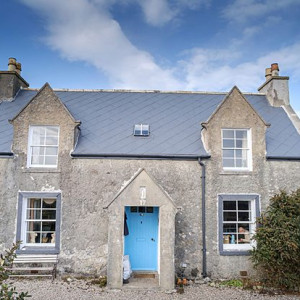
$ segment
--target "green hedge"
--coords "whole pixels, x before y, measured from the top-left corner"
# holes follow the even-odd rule
[[[282,289],[299,289],[300,285],[300,188],[298,190],[290,194],[283,191],[277,194],[270,199],[270,204],[266,211],[257,220],[257,226],[256,233],[253,238],[255,239],[257,244],[256,248],[251,251],[251,257],[255,267],[258,269],[264,283],[269,286],[278,287]]]

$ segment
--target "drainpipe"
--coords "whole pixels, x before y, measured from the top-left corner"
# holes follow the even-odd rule
[[[198,163],[199,163],[202,169],[202,173],[201,177],[202,183],[202,197],[201,201],[202,205],[202,246],[203,246],[202,250],[203,254],[202,273],[203,278],[207,277],[206,257],[206,219],[205,200],[205,177],[206,179],[205,165],[201,160],[200,156],[198,159]]]

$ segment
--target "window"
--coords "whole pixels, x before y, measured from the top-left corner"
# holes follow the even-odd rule
[[[58,154],[59,132],[59,126],[30,126],[29,131],[29,136],[28,163],[28,167],[57,167]]]
[[[136,124],[134,127],[134,135],[137,136],[149,136],[150,132],[149,129],[149,125],[141,124]]]
[[[250,249],[255,245],[251,238],[255,230],[255,223],[256,219],[259,215],[259,196],[250,194],[248,195],[240,195],[235,194],[231,195],[219,195],[219,236],[220,254],[247,254]]]
[[[223,169],[247,170],[252,170],[251,145],[251,133],[250,129],[222,129],[222,147]]]
[[[17,233],[17,240],[21,240],[22,244],[20,248],[20,252],[33,253],[57,253],[59,245],[59,240],[60,234],[59,230],[60,226],[60,194],[54,193],[27,193],[21,192],[19,196],[19,207]]]

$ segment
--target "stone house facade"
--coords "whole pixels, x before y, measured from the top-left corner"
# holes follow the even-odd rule
[[[282,189],[290,191],[300,187],[300,121],[289,104],[288,77],[279,76],[277,63],[266,70],[266,81],[256,94],[243,93],[235,86],[229,93],[218,93],[98,90],[53,90],[47,83],[39,90],[29,88],[28,84],[20,75],[20,66],[15,59],[9,59],[9,71],[0,71],[0,250],[10,247],[15,240],[23,240],[17,255],[58,255],[58,272],[94,275],[107,274],[109,287],[121,289],[123,282],[123,255],[129,255],[133,270],[157,272],[161,289],[171,289],[174,285],[174,275],[182,267],[188,277],[191,273],[216,278],[236,277],[242,269],[252,273],[249,251],[255,244],[249,239],[255,230],[255,218],[267,207],[270,196]]]

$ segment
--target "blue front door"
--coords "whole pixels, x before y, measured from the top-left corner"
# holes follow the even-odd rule
[[[125,238],[125,243],[124,254],[129,256],[130,261],[132,270],[146,270],[157,271],[157,254],[158,220],[158,215],[159,207],[126,207],[125,210],[127,218],[127,223],[129,234]]]

